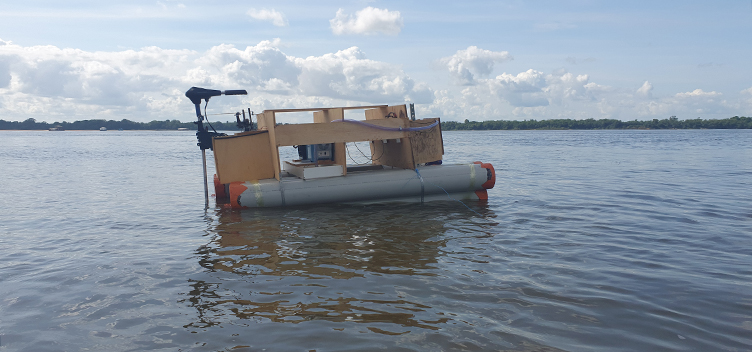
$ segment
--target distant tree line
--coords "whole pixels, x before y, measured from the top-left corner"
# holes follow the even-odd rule
[[[519,121],[511,120],[479,121],[479,122],[466,120],[462,122],[448,121],[441,123],[442,130],[565,130],[620,129],[752,129],[752,117],[742,117],[736,116],[724,119],[710,119],[704,120],[700,118],[683,120],[678,120],[674,115],[666,119],[623,121],[612,119],[596,119],[574,120],[570,119],[528,120]],[[67,130],[98,130],[102,127],[112,130],[175,130],[179,128],[196,129],[194,122],[183,122],[176,120],[170,120],[145,122],[137,122],[124,119],[119,121],[111,120],[86,120],[70,122],[38,122],[32,118],[22,121],[10,121],[0,120],[0,130],[46,130],[53,127],[59,126]],[[210,123],[216,130],[231,131],[238,129],[233,122],[217,122]]]
[[[442,130],[572,130],[613,129],[752,129],[752,118],[736,116],[724,119],[710,119],[704,120],[700,118],[683,120],[678,120],[674,115],[666,119],[623,121],[612,119],[590,119],[580,120],[564,119],[538,120],[510,121],[506,120],[484,121],[479,122],[466,120],[462,122],[447,121],[441,123]]]
[[[45,130],[59,126],[66,130],[98,130],[102,127],[112,130],[176,130],[180,128],[196,129],[196,125],[192,122],[182,122],[178,120],[170,120],[145,122],[137,122],[124,119],[119,121],[111,120],[85,120],[70,122],[55,122],[51,123],[43,122],[37,122],[33,117],[21,122],[0,120],[0,130]],[[236,130],[236,122],[211,122],[211,125],[217,130]]]

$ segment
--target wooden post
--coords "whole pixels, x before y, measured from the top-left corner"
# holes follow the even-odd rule
[[[272,157],[272,164],[274,171],[274,175],[275,179],[280,180],[280,166],[279,153],[278,148],[276,142],[276,132],[275,134],[276,123],[275,112],[265,110],[263,114],[258,114],[257,118],[259,126],[259,129],[265,129],[269,131],[269,140],[271,149]]]

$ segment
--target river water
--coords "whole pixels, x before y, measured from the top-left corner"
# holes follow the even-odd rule
[[[0,131],[0,351],[377,351],[752,351],[752,130],[667,130],[663,131],[491,131],[445,132],[445,163],[481,161],[493,163],[498,178],[487,203],[446,201],[421,204],[396,204],[231,211],[204,207],[200,152],[192,132]]]

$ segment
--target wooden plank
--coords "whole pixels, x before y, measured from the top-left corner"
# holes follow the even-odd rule
[[[341,108],[337,108],[335,109],[329,109],[325,110],[325,114],[326,120],[327,123],[332,121],[344,119],[344,110],[346,109]]]
[[[276,146],[284,146],[351,142],[401,138],[408,138],[407,131],[386,131],[354,123],[344,122],[334,122],[332,123],[322,123],[300,124],[282,125],[276,126]],[[406,128],[408,120],[400,119],[382,119],[378,120],[368,120],[367,123],[384,127],[400,128]]]
[[[279,151],[277,147],[276,140],[276,117],[274,112],[270,112],[271,116],[267,120],[268,126],[275,126],[272,128],[270,128],[270,144],[271,148],[273,165],[274,169],[274,176],[279,182],[280,178],[280,171],[281,173],[280,164]]]
[[[268,130],[268,126],[266,126],[266,121],[264,117],[265,115],[262,113],[258,114],[256,114],[258,131],[259,130]]]
[[[409,117],[407,113],[406,105],[402,104],[404,105],[400,105],[390,106],[386,109],[390,112],[395,114],[393,116],[398,118],[409,119]]]
[[[314,123],[322,123],[326,122],[325,120],[324,113],[326,113],[322,110],[323,111],[315,111],[313,117],[314,115]]]
[[[280,172],[279,153],[276,144],[276,126],[275,113],[271,112],[265,111],[265,113],[257,114],[258,125],[260,130],[264,130],[268,131],[269,135],[270,152],[272,157],[272,161],[274,170],[274,176],[278,181],[280,178]]]
[[[372,158],[374,164],[396,167],[406,169],[415,169],[415,164],[413,160],[410,139],[405,137],[398,142],[393,139],[389,139],[386,144],[381,140],[371,142]]]
[[[384,108],[388,105],[373,105],[371,106],[366,106],[346,107],[324,108],[306,108],[278,109],[264,110],[264,112],[274,112],[278,113],[291,112],[301,112],[316,111],[320,111],[334,109],[352,110],[365,109],[380,108]]]
[[[342,166],[342,170],[343,176],[347,174],[346,143],[334,143],[334,159],[335,163]],[[335,120],[344,119],[344,108],[336,108],[334,109],[329,109],[325,110],[323,116],[324,120],[323,122],[329,123]]]
[[[388,106],[383,106],[376,108],[370,109],[365,111],[366,120],[375,119],[391,118],[395,118],[408,119],[406,105],[402,105]]]
[[[334,143],[334,160],[336,164],[341,165],[343,169],[342,172],[343,175],[347,175],[347,168],[346,143]]]
[[[366,120],[368,120],[384,118],[383,116],[379,116],[379,109],[369,109],[364,112],[365,114]]]
[[[327,123],[344,118],[344,108],[332,108],[314,112],[314,123]]]
[[[383,119],[387,118],[387,116],[389,112],[388,106],[379,106],[379,107],[371,109],[365,111],[366,120]]]
[[[271,178],[275,176],[272,164],[271,149],[268,132],[264,131],[252,131],[224,137],[214,137],[213,144],[215,164],[220,183],[225,184],[233,182],[239,182]]]
[[[428,130],[409,132],[413,158],[416,164],[421,164],[441,160],[443,156],[443,143],[440,124]],[[429,125],[440,120],[437,118],[429,118],[409,122],[411,127],[421,127]]]
[[[412,154],[411,142],[409,138],[401,138],[399,144],[395,138],[383,138],[386,142],[380,140],[370,143],[372,159],[374,164],[410,169],[415,169],[415,164]],[[370,119],[383,119],[403,121],[408,121],[406,112],[407,112],[405,104],[393,106],[381,107],[376,109],[366,110],[366,118],[370,123]]]

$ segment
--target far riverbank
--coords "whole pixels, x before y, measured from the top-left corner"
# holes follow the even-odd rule
[[[736,116],[724,119],[694,119],[680,120],[674,116],[664,119],[624,121],[612,119],[593,119],[575,120],[571,119],[529,120],[507,120],[473,121],[467,119],[463,122],[445,121],[440,124],[443,131],[462,130],[598,130],[621,129],[752,129],[752,117],[744,117]],[[109,130],[176,130],[180,128],[195,129],[195,124],[191,122],[182,122],[178,120],[171,120],[144,122],[137,122],[124,119],[119,121],[111,120],[86,120],[70,122],[38,122],[32,118],[22,121],[10,121],[0,120],[0,130],[46,130],[57,127],[64,130],[99,130],[102,126]],[[215,130],[236,130],[235,122],[217,122],[210,123]]]

